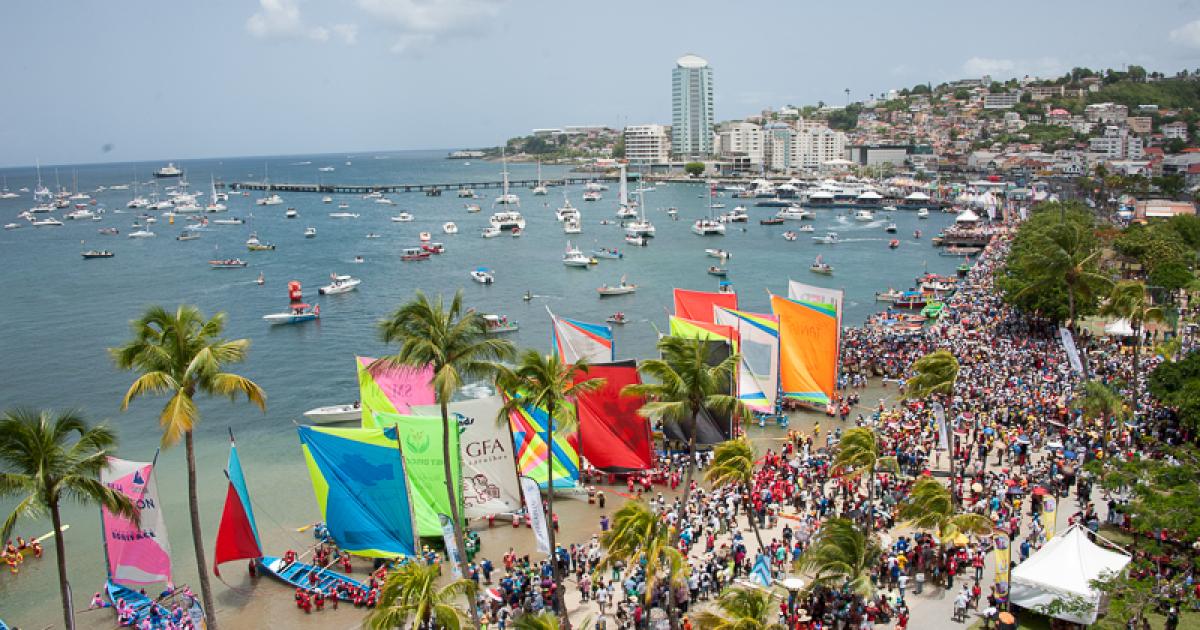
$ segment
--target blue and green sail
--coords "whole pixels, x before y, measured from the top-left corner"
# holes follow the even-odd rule
[[[387,428],[390,434],[393,427],[398,428],[401,439],[406,469],[419,535],[425,537],[442,536],[442,529],[438,514],[451,515],[443,462],[442,437],[442,421],[440,417],[403,415],[375,412],[374,417],[375,425]],[[450,457],[450,467],[453,480],[450,485],[458,490],[455,497],[459,516],[463,515],[462,479],[460,445],[460,433],[456,419],[451,416]]]

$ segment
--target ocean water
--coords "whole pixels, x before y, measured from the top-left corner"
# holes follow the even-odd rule
[[[163,217],[151,227],[157,239],[127,239],[137,212],[124,209],[134,190],[91,193],[96,187],[147,181],[158,163],[57,166],[58,182],[90,192],[107,211],[102,221],[65,221],[65,227],[0,231],[0,317],[5,333],[0,370],[0,407],[81,408],[93,421],[105,421],[118,430],[123,458],[150,461],[159,445],[157,414],[166,400],[144,399],[122,414],[118,405],[134,374],[117,371],[105,351],[128,338],[128,322],[150,305],[196,304],[206,313],[228,313],[227,337],[253,340],[248,362],[233,368],[266,388],[269,408],[265,414],[241,401],[201,400],[202,419],[196,433],[202,519],[210,549],[224,495],[228,428],[237,436],[265,546],[272,551],[303,547],[311,538],[294,530],[319,518],[294,430],[305,409],[357,399],[354,355],[377,356],[389,350],[378,340],[375,324],[420,289],[434,295],[463,290],[468,306],[519,321],[520,331],[508,337],[519,346],[550,350],[548,307],[558,315],[595,322],[622,310],[631,321],[614,329],[618,358],[651,357],[658,330],[666,331],[673,287],[715,291],[719,281],[705,272],[716,261],[703,251],[714,246],[733,253],[726,266],[744,310],[767,311],[768,291],[786,294],[788,278],[846,290],[845,324],[857,325],[878,309],[872,294],[889,287],[906,288],[925,270],[951,274],[960,261],[938,256],[928,239],[952,221],[952,215],[933,213],[928,221],[902,210],[892,214],[902,246],[889,250],[883,212],[871,223],[854,222],[845,210],[817,210],[816,235],[835,229],[845,241],[835,246],[815,244],[808,233],[789,243],[780,234],[797,225],[759,226],[775,209],[750,207],[751,223],[729,225],[725,237],[699,237],[690,232],[691,221],[707,213],[706,187],[701,184],[663,184],[645,195],[646,213],[658,230],[649,247],[627,247],[615,218],[616,184],[597,202],[582,202],[582,188],[552,188],[545,198],[517,188],[528,227],[522,238],[481,239],[497,189],[479,190],[483,212],[469,215],[452,191],[435,198],[418,193],[394,194],[394,207],[344,194],[325,205],[318,194],[284,193],[282,206],[254,206],[254,196],[231,196],[228,215],[250,219],[244,226],[212,226],[196,241],[178,242],[184,218],[171,227]],[[273,182],[416,183],[499,180],[498,162],[445,160],[443,152],[403,152],[374,155],[283,156],[182,162],[194,189],[207,192],[210,176],[225,182],[259,180],[267,170]],[[43,627],[58,620],[56,575],[50,553],[42,562],[27,562],[19,576],[0,575],[0,619],[23,626]],[[104,583],[104,565],[96,510],[72,505],[65,508],[70,577],[79,608]],[[157,469],[179,583],[196,583],[187,518],[182,447],[163,451]],[[219,608],[248,617],[290,608],[288,590],[269,584],[247,586],[238,567],[231,587],[217,582]],[[559,261],[568,239],[553,215],[565,193],[583,215],[584,234],[569,236],[585,252],[599,246],[619,247],[626,256],[586,269],[565,268]],[[285,310],[288,280],[302,281],[307,302],[321,304],[321,321],[297,326],[268,326],[261,315]],[[424,262],[401,262],[400,250],[417,244],[421,230],[446,244],[446,253]],[[316,296],[331,273],[352,274],[364,281],[357,291],[337,296]],[[641,287],[634,295],[599,298],[595,288],[623,277]],[[34,168],[0,169],[10,189],[35,186]],[[33,205],[25,193],[18,199],[0,200],[0,224]],[[251,263],[243,270],[211,270],[207,260],[237,256]],[[481,265],[495,270],[497,283],[486,287],[472,282],[467,272]],[[109,612],[81,613],[81,627],[112,627]],[[818,253],[836,269],[832,277],[813,275],[807,268]],[[277,250],[249,253],[243,244],[252,231]],[[78,253],[91,248],[114,250],[113,260],[82,260]],[[534,164],[509,164],[513,179],[536,178]],[[37,536],[50,530],[47,523],[25,521],[17,533]],[[329,218],[343,200],[359,219]],[[389,217],[405,210],[416,216],[412,223],[393,223]],[[42,167],[42,180],[53,189],[56,168]],[[444,221],[457,222],[458,235],[441,234]],[[498,558],[510,544],[506,542],[484,553]],[[542,170],[548,179],[566,171],[549,165]],[[105,226],[120,228],[119,237],[97,234]],[[308,225],[319,231],[313,240],[302,235]],[[296,220],[283,217],[289,206],[300,212]],[[670,206],[680,210],[677,222],[665,213]],[[578,508],[564,503],[568,523]],[[538,296],[529,303],[521,299],[527,290]],[[731,209],[741,200],[720,198]],[[5,516],[12,503],[0,500]]]

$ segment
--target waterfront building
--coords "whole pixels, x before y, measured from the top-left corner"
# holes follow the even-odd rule
[[[753,123],[742,121],[734,121],[721,124],[719,129],[717,142],[719,155],[726,158],[745,157],[751,166],[758,166],[764,163],[764,133],[762,127]]]
[[[668,163],[671,153],[671,141],[669,128],[663,125],[651,124],[644,125],[634,125],[626,127],[624,131],[625,149],[625,155],[630,165],[644,165],[664,164]]]
[[[793,162],[793,141],[796,134],[795,130],[785,123],[768,123],[762,132],[765,138],[764,145],[766,165],[770,170],[786,172],[796,167]]]
[[[713,130],[715,121],[713,107],[713,74],[708,62],[699,56],[688,54],[678,59],[672,73],[672,150],[675,155],[685,158],[710,156],[713,152]]]

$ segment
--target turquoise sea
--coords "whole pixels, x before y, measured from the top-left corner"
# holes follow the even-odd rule
[[[842,210],[816,210],[815,234],[838,230],[844,243],[818,246],[807,233],[790,243],[780,235],[797,224],[759,226],[775,209],[750,207],[751,223],[730,225],[727,236],[703,238],[690,233],[691,221],[707,213],[705,185],[665,184],[644,196],[648,217],[658,228],[648,248],[627,247],[615,222],[616,184],[597,202],[582,202],[582,188],[552,188],[544,198],[518,188],[528,228],[522,238],[481,239],[497,189],[478,190],[483,213],[469,215],[455,195],[394,194],[395,207],[344,194],[325,205],[318,194],[284,193],[282,206],[254,206],[254,196],[231,195],[228,215],[250,219],[244,226],[210,226],[197,241],[175,241],[185,221],[170,225],[162,218],[150,228],[159,236],[142,240],[126,238],[138,211],[124,209],[134,190],[92,193],[97,187],[146,181],[165,162],[41,167],[42,181],[88,192],[107,210],[102,221],[65,221],[66,226],[0,231],[0,317],[4,333],[0,365],[0,407],[81,408],[94,421],[107,421],[119,431],[122,457],[150,461],[158,445],[157,414],[165,400],[149,398],[120,413],[119,402],[134,375],[116,371],[105,351],[128,337],[128,322],[150,304],[196,303],[205,313],[228,312],[227,336],[253,340],[249,361],[235,369],[262,384],[269,396],[268,412],[221,400],[201,401],[202,421],[196,433],[202,519],[210,548],[224,495],[228,428],[236,433],[265,546],[301,548],[310,538],[293,530],[318,518],[294,428],[305,409],[357,399],[353,356],[385,353],[373,325],[418,290],[448,295],[461,288],[470,307],[518,320],[521,330],[509,337],[520,346],[551,347],[547,306],[558,315],[599,323],[615,311],[625,311],[631,322],[614,330],[618,358],[651,357],[658,329],[665,332],[673,287],[716,291],[718,280],[705,272],[714,262],[703,250],[715,247],[732,252],[728,273],[745,310],[767,311],[768,291],[786,294],[788,278],[847,290],[845,323],[856,326],[878,309],[873,293],[890,287],[907,288],[921,272],[952,273],[959,260],[938,256],[928,239],[950,223],[953,215],[936,213],[922,221],[912,212],[892,212],[902,246],[889,250],[883,212],[872,223],[856,223]],[[446,160],[442,151],[181,161],[193,188],[207,193],[210,176],[225,182],[261,180],[266,169],[272,182],[411,183],[500,180],[499,162]],[[0,573],[0,618],[23,627],[45,627],[58,621],[56,577],[51,552],[43,562],[27,562],[19,577]],[[69,568],[77,606],[82,608],[105,579],[97,511],[67,505]],[[158,471],[179,583],[196,584],[187,519],[182,447],[161,454]],[[290,612],[290,593],[272,584],[247,586],[239,566],[229,588],[217,582],[219,608],[256,616]],[[583,212],[584,233],[570,238],[586,252],[597,246],[619,247],[626,255],[585,270],[564,267],[559,260],[568,239],[553,215],[565,195]],[[302,281],[307,302],[321,304],[321,321],[297,326],[268,326],[260,317],[285,309],[288,280]],[[400,249],[417,245],[419,231],[431,231],[448,251],[425,262],[401,262]],[[316,290],[335,272],[363,279],[358,291],[318,298]],[[636,294],[599,299],[595,288],[623,277],[641,286]],[[0,169],[11,190],[36,186],[35,168]],[[0,199],[0,224],[33,205],[27,192],[18,199]],[[238,257],[250,262],[244,270],[211,270],[208,259]],[[112,627],[109,612],[81,613],[80,627]],[[467,273],[480,265],[496,271],[495,285],[473,283]],[[277,250],[249,253],[243,244],[252,230]],[[817,253],[836,268],[831,278],[807,270]],[[513,179],[536,178],[534,164],[509,164]],[[115,251],[112,260],[81,260],[80,251],[95,248]],[[35,536],[49,531],[49,524],[24,522],[18,533]],[[329,218],[344,201],[359,219]],[[412,223],[394,223],[388,218],[404,210],[416,215]],[[458,235],[441,234],[444,221],[457,222]],[[565,173],[564,167],[543,167],[547,178]],[[101,236],[98,228],[118,227],[120,236]],[[484,555],[500,556],[510,543],[504,542]],[[302,236],[308,225],[318,229],[314,240]],[[289,206],[300,212],[296,220],[283,217]],[[679,208],[678,222],[665,214],[668,207]],[[730,209],[746,200],[718,199]],[[520,299],[527,290],[539,297],[529,302]],[[5,515],[12,504],[0,500]]]

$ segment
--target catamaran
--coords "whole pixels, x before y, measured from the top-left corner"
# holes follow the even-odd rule
[[[532,194],[536,196],[543,196],[548,194],[548,191],[542,180],[542,174],[540,160],[537,163],[537,185],[532,190]]]
[[[520,198],[515,194],[509,192],[509,175],[507,167],[506,154],[502,151],[502,161],[503,169],[502,174],[503,178],[502,187],[502,194],[494,199],[493,205],[515,205],[519,207],[520,203]]]

